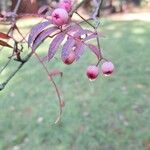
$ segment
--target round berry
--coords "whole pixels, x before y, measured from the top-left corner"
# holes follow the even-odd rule
[[[58,25],[56,26],[61,26],[67,23],[69,18],[68,12],[64,9],[62,8],[58,8],[54,10],[52,14],[52,20],[53,24]]]
[[[67,2],[60,2],[59,5],[59,7],[64,9],[68,12],[70,12],[72,9],[72,4]]]
[[[64,63],[68,65],[72,64],[75,60],[76,59],[75,52],[73,51],[71,51],[67,58],[63,60]]]
[[[71,0],[60,0],[60,3],[67,3],[72,4],[74,2]]]
[[[104,62],[101,67],[102,71],[102,72],[104,75],[108,75],[112,74],[114,70],[114,66],[112,62],[108,61],[106,62]]]
[[[93,65],[92,65],[87,68],[87,72],[86,73],[88,78],[92,80],[97,78],[99,74],[99,68],[97,66]]]

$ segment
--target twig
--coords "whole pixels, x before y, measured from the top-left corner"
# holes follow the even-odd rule
[[[8,30],[7,35],[9,35],[11,33],[12,34],[12,27]],[[3,45],[0,49],[0,53],[4,48],[4,46]],[[7,41],[8,43],[10,39],[8,39]],[[11,35],[11,36],[12,36],[13,35]]]
[[[78,12],[75,12],[85,22],[90,25],[95,30],[95,33],[97,33],[97,30],[100,24],[100,21],[97,20],[97,18],[95,20],[98,23],[95,26],[89,22],[88,20],[94,19],[93,18],[87,19],[87,20],[83,17]],[[97,40],[97,45],[98,45],[99,53],[101,57],[98,61],[96,65],[98,66],[100,62],[102,59],[106,59],[102,56],[101,47],[100,47],[100,41],[99,41],[99,37],[97,35],[96,40]],[[84,44],[87,45],[85,43]],[[98,22],[97,21],[98,21]],[[82,23],[82,22],[81,22]]]
[[[17,13],[17,12],[21,3],[22,0],[18,0],[16,5],[13,11],[16,15]]]
[[[25,57],[17,68],[17,69],[12,72],[8,77],[5,82],[4,82],[0,84],[0,91],[3,90],[8,83],[14,76],[23,66],[30,58],[31,57],[33,53],[32,52],[30,53]]]
[[[95,29],[95,26],[92,24],[87,20],[83,17],[76,11],[75,13],[84,21],[88,24]]]
[[[83,0],[75,6],[70,13],[70,18],[72,16],[74,12],[78,9],[84,4],[86,0]]]
[[[36,57],[42,65],[48,75],[48,76],[50,80],[54,86],[58,99],[59,103],[59,109],[60,107],[59,111],[59,115],[56,120],[55,123],[55,124],[59,122],[61,118],[62,111],[61,100],[62,102],[61,95],[57,86],[55,82],[51,76],[47,68],[36,52],[34,52],[34,53]]]
[[[17,14],[17,12],[21,3],[22,0],[18,0],[16,5],[13,11],[14,14]],[[11,27],[9,31],[6,33],[9,34],[10,33],[12,28],[15,24],[14,25],[15,19],[16,18],[13,18],[13,22],[11,23]],[[4,48],[3,46],[0,50],[1,52],[3,48]]]
[[[17,67],[17,69],[13,71],[3,83],[0,83],[0,91],[3,90],[8,83],[14,76],[24,65],[31,57],[33,55],[33,51],[32,51],[27,55],[26,56],[24,59],[20,59],[22,60],[18,62],[22,63]],[[28,35],[27,33],[26,36],[24,37],[18,28],[16,28],[17,26],[16,27],[14,23],[13,25],[18,32],[24,40],[28,43],[26,39],[26,38],[24,38]],[[42,19],[40,22],[41,22],[44,20]]]
[[[10,58],[3,67],[0,71],[0,75],[4,70],[7,66],[8,66],[11,61],[11,58]]]
[[[96,17],[100,17],[100,13],[102,8],[103,0],[100,0],[98,7],[99,6],[98,8],[97,15]]]
[[[97,66],[98,66],[101,60],[104,59],[102,55],[101,48],[100,44],[99,37],[96,38],[97,42],[100,55],[101,56],[96,65]]]
[[[97,1],[97,0],[94,1],[96,1],[95,4],[96,6],[94,7],[96,7],[94,12],[93,15],[93,19],[96,19],[96,17],[100,17],[100,11],[102,7],[103,1],[104,0],[99,0],[99,4]],[[96,3],[97,2],[97,5]]]
[[[96,18],[99,17],[100,17],[100,11],[102,7],[103,0],[99,0],[99,4],[97,1],[97,0],[95,0],[95,4],[97,2],[97,3],[95,7],[96,7],[93,15],[93,20],[94,18],[95,22],[97,22],[95,29],[96,33],[97,31],[97,30],[100,24],[100,21]],[[99,59],[97,64],[96,65],[98,66],[101,60],[106,58],[103,58],[101,50],[100,41],[98,35],[97,38],[96,38],[99,51],[101,58]]]

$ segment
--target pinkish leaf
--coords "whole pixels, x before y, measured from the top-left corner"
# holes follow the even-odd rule
[[[84,38],[84,41],[86,41],[90,40],[94,38],[97,38],[99,36],[95,33],[91,33],[93,34],[87,36],[87,37]]]
[[[60,43],[61,44],[65,37],[65,34],[63,33],[61,33],[56,36],[55,37],[51,43],[49,48],[48,55],[48,60],[52,59],[54,56],[59,47]]]
[[[49,18],[51,18],[52,10],[48,10],[45,15],[49,21]]]
[[[83,30],[81,30],[77,32],[76,31],[75,37],[81,36],[84,35],[92,34],[93,32],[89,30],[81,29]]]
[[[0,32],[0,38],[7,39],[12,38],[10,36],[4,33]]]
[[[98,33],[94,32],[93,33],[85,37],[84,40],[85,41],[91,40],[91,39],[99,37],[105,37],[104,34],[97,32]]]
[[[61,56],[62,60],[65,61],[65,60],[68,56],[69,55],[71,50],[72,50],[75,43],[75,40],[73,38],[69,38],[69,40],[68,38],[66,42],[63,46]]]
[[[81,35],[88,34],[94,33],[92,31],[85,29],[81,31],[80,30]]]
[[[7,13],[3,16],[10,18],[8,17],[13,17],[11,18],[16,17],[17,17],[17,14],[14,12],[5,12]]]
[[[36,39],[33,43],[32,48],[33,51],[35,51],[38,46],[49,36],[54,32],[57,31],[57,27],[51,27],[47,29],[46,29],[40,33]]]
[[[70,25],[66,30],[68,34],[75,37],[79,37],[80,36],[76,33],[81,33],[79,32],[83,30],[81,26],[77,24],[73,25]],[[68,38],[70,38],[69,36]],[[76,34],[77,34],[77,35],[76,36]]]
[[[6,42],[1,40],[0,41],[0,45],[5,47],[14,48]]]
[[[101,54],[100,49],[94,45],[90,44],[88,44],[88,46],[92,52],[96,55],[99,60],[101,56]]]
[[[81,30],[82,30],[81,26],[77,24],[73,25],[71,25],[65,30],[68,32],[75,32]]]
[[[79,41],[81,42],[77,42],[79,43],[77,44],[75,49],[76,59],[77,60],[83,55],[85,48],[84,50],[84,46],[85,46],[83,42]]]
[[[49,25],[50,25],[51,22],[50,21],[46,21],[41,23],[40,23],[34,26],[31,30],[28,40],[28,45],[31,46],[31,45],[39,34],[41,33],[43,29]]]

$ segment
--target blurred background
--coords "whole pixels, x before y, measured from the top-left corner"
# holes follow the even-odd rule
[[[109,14],[123,12],[132,12],[136,11],[136,9],[141,11],[141,9],[146,10],[144,11],[149,11],[150,7],[150,1],[148,0],[105,0],[103,1],[103,5],[102,8],[104,13],[104,10],[106,14]],[[22,3],[18,11],[18,13],[36,13],[39,7],[46,4],[51,5],[51,4],[60,1],[58,0],[22,0]],[[0,3],[0,11],[3,12],[10,10],[14,10],[13,9],[17,2],[16,0],[1,0]],[[86,0],[85,4],[83,5],[83,9],[85,9],[87,11],[92,9],[92,5],[93,5],[91,0]],[[75,1],[79,2],[82,0],[76,0]]]
[[[101,37],[101,45],[104,55],[114,63],[115,67],[115,71],[113,75],[109,77],[105,77],[100,75],[98,79],[94,82],[89,81],[86,76],[86,69],[89,64],[96,63],[96,58],[88,49],[79,61],[69,66],[64,65],[60,59],[60,52],[56,53],[58,59],[54,59],[46,64],[49,70],[57,68],[64,73],[62,80],[58,77],[54,78],[64,94],[65,106],[61,122],[56,125],[53,124],[58,114],[58,102],[53,87],[48,83],[46,75],[41,65],[33,56],[30,61],[23,67],[0,94],[0,150],[150,150],[150,58],[150,4],[150,0],[105,0],[103,4],[101,23],[99,31],[104,33],[105,37]],[[52,5],[52,1],[48,0],[22,0],[21,6],[17,13],[36,13],[39,7],[46,4]],[[40,18],[29,17],[19,19],[17,24],[20,28],[22,33],[25,34],[29,32],[32,26],[40,22]],[[16,4],[16,0],[0,0],[0,9],[1,13],[12,10]],[[12,62],[0,75],[0,83],[5,80],[8,75],[15,69],[17,62]],[[0,52],[0,69],[5,65],[11,53],[7,48]],[[81,15],[86,17],[88,13],[92,12],[92,1],[88,0],[80,10]],[[46,54],[50,41],[46,40],[38,49],[37,51],[41,56]],[[9,28],[7,24],[0,23],[0,32],[6,32]],[[83,28],[90,28],[87,24],[83,24]]]

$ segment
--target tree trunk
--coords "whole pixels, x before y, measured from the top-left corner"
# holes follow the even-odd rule
[[[18,13],[36,13],[38,10],[38,5],[37,0],[22,0],[22,1],[18,10]],[[17,1],[18,0],[12,0],[12,10],[15,8]]]
[[[142,0],[133,0],[133,3],[138,6],[140,5],[141,1]]]
[[[4,0],[0,0],[0,11],[5,12],[7,7],[6,5],[6,1]]]

